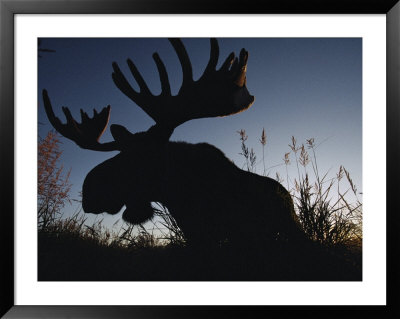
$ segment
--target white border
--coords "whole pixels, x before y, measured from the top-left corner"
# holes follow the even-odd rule
[[[16,78],[15,108],[16,122],[16,218],[16,305],[93,305],[170,304],[229,305],[272,304],[277,305],[294,304],[339,305],[356,304],[361,305],[386,304],[386,246],[385,242],[386,182],[386,99],[386,39],[386,19],[384,15],[239,15],[223,15],[202,16],[168,15],[17,15],[15,20]],[[363,153],[364,227],[364,281],[355,283],[337,282],[329,283],[319,282],[227,282],[223,283],[201,282],[87,282],[37,282],[36,214],[36,148],[37,116],[36,112],[37,94],[37,37],[164,37],[169,36],[202,37],[363,37]]]

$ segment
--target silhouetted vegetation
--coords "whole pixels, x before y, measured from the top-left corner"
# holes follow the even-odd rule
[[[289,152],[284,155],[283,166],[291,165],[290,156],[294,157],[293,164],[297,165],[298,176],[284,181],[277,175],[278,181],[286,184],[294,200],[297,215],[306,234],[314,244],[300,246],[281,240],[271,241],[268,247],[261,250],[252,246],[234,247],[222,242],[219,247],[208,248],[204,250],[187,246],[184,234],[166,208],[161,203],[152,203],[155,214],[160,221],[149,228],[142,225],[135,226],[125,223],[118,229],[105,227],[102,219],[88,226],[86,216],[79,211],[69,217],[64,217],[59,213],[65,202],[69,200],[68,175],[62,175],[62,166],[58,166],[61,153],[59,149],[57,136],[53,132],[39,142],[39,168],[38,227],[39,232],[38,253],[39,265],[38,280],[146,280],[302,280],[361,280],[362,212],[362,205],[358,198],[356,204],[350,204],[346,198],[347,191],[352,191],[357,197],[357,191],[347,171],[341,166],[336,176],[328,179],[327,174],[319,176],[314,139],[307,140],[305,145],[297,145],[297,141],[292,137]],[[245,166],[249,171],[256,172],[256,153],[246,146],[247,136],[245,130],[240,130],[241,152],[245,159]],[[350,187],[343,193],[340,184],[345,177]],[[264,130],[259,141],[265,148],[267,138]],[[264,157],[262,175],[267,175]],[[312,166],[313,180],[306,169]],[[337,200],[333,193],[334,188]]]
[[[39,230],[48,228],[58,221],[61,208],[64,207],[66,201],[69,201],[69,193],[71,185],[69,183],[69,179],[70,171],[65,176],[63,173],[63,166],[58,164],[62,153],[60,149],[60,141],[57,133],[50,131],[44,139],[39,137],[38,150],[38,226]]]
[[[341,245],[350,246],[358,246],[361,250],[362,242],[362,206],[356,186],[353,182],[349,173],[343,166],[339,167],[336,176],[328,177],[328,172],[322,175],[318,168],[315,138],[310,138],[303,144],[299,145],[293,136],[289,145],[289,152],[284,154],[283,164],[286,170],[286,181],[276,172],[276,180],[285,185],[290,192],[294,201],[297,215],[304,231],[311,240],[318,242],[327,246]],[[256,155],[253,149],[249,149],[245,143],[248,138],[244,129],[239,131],[242,152],[240,153],[245,159],[244,167],[249,171],[256,172]],[[264,177],[268,175],[265,165],[264,150],[267,139],[264,128],[259,139],[264,151],[262,160]],[[297,172],[297,177],[290,178],[287,167],[292,164],[290,159],[292,155]],[[354,195],[355,203],[350,202],[347,196],[350,192]],[[348,184],[347,188],[343,190],[344,179]],[[279,167],[281,165],[274,165],[273,168]],[[308,172],[310,165],[312,173]]]

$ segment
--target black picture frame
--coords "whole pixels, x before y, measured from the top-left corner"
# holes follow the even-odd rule
[[[318,316],[342,318],[371,315],[377,318],[390,318],[399,316],[398,296],[399,270],[395,252],[396,246],[399,242],[397,229],[398,216],[396,199],[399,156],[398,145],[400,109],[400,78],[399,74],[400,40],[400,3],[396,0],[296,0],[259,2],[261,1],[231,1],[133,0],[54,0],[50,1],[30,0],[0,0],[1,63],[0,86],[0,198],[1,246],[0,271],[0,315],[6,318],[169,318],[203,318],[207,317],[230,318],[293,316],[297,318]],[[122,13],[149,14],[216,14],[220,13],[273,14],[299,14],[303,13],[324,14],[386,14],[387,28],[386,38],[387,42],[387,141],[387,201],[386,205],[387,225],[387,306],[247,306],[243,307],[207,306],[15,306],[14,301],[14,158],[14,20],[15,14],[40,14],[115,14]]]

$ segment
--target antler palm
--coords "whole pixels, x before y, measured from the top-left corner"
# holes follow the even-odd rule
[[[239,58],[235,58],[234,52],[229,55],[219,70],[216,70],[219,54],[219,47],[216,39],[211,39],[211,46],[210,59],[204,72],[198,81],[193,81],[192,67],[187,53],[180,39],[169,39],[175,50],[182,66],[183,76],[183,82],[177,96],[171,95],[170,86],[165,66],[157,53],[152,54],[159,72],[162,90],[161,95],[153,96],[139,71],[131,60],[127,60],[129,68],[140,88],[140,93],[134,90],[123,75],[117,63],[113,63],[114,72],[112,77],[117,87],[137,104],[150,116],[154,119],[156,123],[175,127],[184,122],[192,119],[199,118],[231,115],[249,108],[254,101],[254,97],[250,95],[246,87],[246,73],[248,52],[242,49]]]

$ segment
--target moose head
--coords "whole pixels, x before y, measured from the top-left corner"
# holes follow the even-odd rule
[[[177,126],[192,119],[233,115],[249,108],[255,100],[246,87],[246,75],[248,52],[243,48],[237,58],[232,52],[217,71],[219,48],[217,39],[211,39],[210,59],[203,74],[197,81],[193,80],[192,67],[186,49],[180,39],[169,39],[179,59],[183,74],[183,83],[177,95],[172,95],[166,69],[158,54],[154,52],[153,57],[159,73],[162,91],[158,97],[152,94],[135,64],[128,58],[127,64],[139,87],[139,92],[132,88],[116,63],[112,64],[113,69],[112,78],[116,86],[154,120],[155,124],[146,131],[133,134],[121,125],[111,125],[110,130],[115,141],[100,144],[99,139],[106,128],[110,117],[110,106],[105,107],[91,118],[81,109],[81,123],[77,122],[66,107],[62,108],[67,120],[65,125],[55,116],[46,90],[43,91],[44,106],[49,120],[55,129],[65,137],[72,140],[82,148],[97,151],[119,151],[118,155],[103,162],[89,172],[84,180],[82,206],[86,213],[103,213],[116,214],[125,206],[123,219],[133,224],[140,224],[154,216],[151,202],[161,202],[167,207],[189,240],[200,242],[207,240],[218,241],[233,237],[249,228],[253,234],[265,233],[273,236],[286,230],[295,228],[293,205],[289,194],[280,184],[271,179],[240,170],[219,150],[208,144],[190,144],[182,142],[170,142],[169,138]]]

